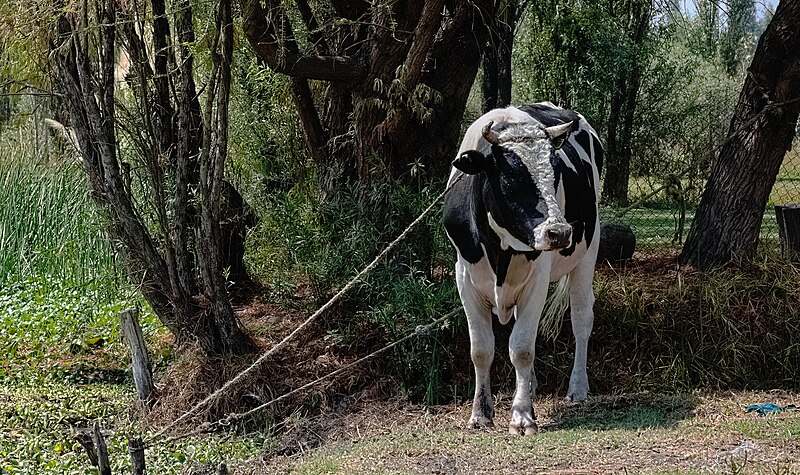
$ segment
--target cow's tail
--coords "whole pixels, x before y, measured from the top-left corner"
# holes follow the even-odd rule
[[[570,285],[569,274],[567,274],[554,284],[554,288],[550,291],[544,307],[539,326],[539,334],[547,340],[555,340],[559,333],[562,324],[563,318],[569,306],[569,289]]]

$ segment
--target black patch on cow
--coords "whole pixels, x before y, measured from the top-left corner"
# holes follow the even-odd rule
[[[501,286],[505,280],[512,256],[522,254],[530,261],[535,260],[542,251],[531,251],[523,252],[510,249],[500,249],[501,240],[490,227],[488,220],[488,213],[492,214],[493,220],[525,243],[521,235],[523,226],[514,217],[521,215],[527,216],[531,222],[526,225],[533,229],[536,220],[542,221],[545,217],[534,207],[538,200],[538,192],[529,173],[519,158],[512,152],[495,146],[494,154],[502,154],[502,158],[495,155],[497,168],[473,175],[465,175],[451,190],[445,198],[443,215],[445,229],[462,257],[471,264],[477,264],[485,255],[488,260],[491,268],[495,275],[497,285]],[[497,199],[503,199],[512,206],[502,206]],[[528,193],[523,197],[513,195],[524,190]]]
[[[554,108],[545,104],[531,104],[519,106],[518,109],[528,114],[546,127],[572,122],[577,124],[579,117],[577,113],[568,109]]]
[[[594,234],[597,215],[596,194],[593,179],[593,172],[591,164],[581,159],[572,144],[566,143],[564,150],[575,170],[574,171],[562,162],[557,168],[561,175],[564,189],[565,202],[564,217],[567,222],[573,226],[572,242],[569,248],[560,251],[562,255],[569,256],[574,252],[575,246],[581,242],[585,236],[587,243],[587,248],[591,243]],[[587,155],[591,157],[589,146],[590,134],[584,129],[575,134],[575,142],[586,151]]]
[[[596,136],[592,135],[591,138],[593,146],[594,154],[593,158],[595,162],[598,171],[598,175],[600,175],[602,171],[604,155],[603,149],[601,144],[599,140]]]

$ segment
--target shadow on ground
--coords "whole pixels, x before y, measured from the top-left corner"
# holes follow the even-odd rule
[[[671,395],[640,393],[639,394],[593,397],[583,404],[560,406],[551,416],[553,422],[539,427],[543,430],[579,429],[602,430],[614,429],[633,430],[651,428],[672,428],[680,421],[691,418],[694,410],[699,405],[699,398],[690,394],[675,394]]]

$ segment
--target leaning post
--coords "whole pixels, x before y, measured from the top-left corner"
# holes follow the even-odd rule
[[[800,204],[794,203],[795,204],[776,205],[775,208],[781,252],[783,259],[796,262],[800,262]]]
[[[131,348],[132,366],[135,385],[140,401],[140,405],[142,416],[146,416],[149,411],[154,391],[154,385],[145,343],[139,321],[139,310],[135,307],[123,310],[120,314],[120,320],[123,333]]]

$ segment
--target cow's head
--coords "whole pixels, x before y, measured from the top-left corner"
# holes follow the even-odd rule
[[[493,123],[489,122],[483,129],[483,136],[492,147],[487,155],[472,149],[461,154],[453,163],[456,168],[470,175],[485,173],[488,179],[490,196],[485,197],[489,222],[492,228],[508,246],[519,251],[546,251],[564,248],[570,246],[572,227],[565,221],[556,196],[559,178],[556,168],[559,158],[557,151],[577,125],[577,119],[573,122],[548,127],[527,123],[504,124],[498,132],[492,129]]]

